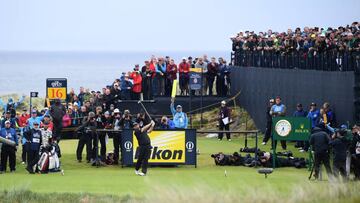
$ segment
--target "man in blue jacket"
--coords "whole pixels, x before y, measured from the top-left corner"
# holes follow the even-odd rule
[[[8,112],[7,111],[11,112],[11,118],[15,118],[16,114],[16,108],[24,101],[25,97],[26,96],[22,96],[19,100],[18,102],[14,102],[13,98],[10,97],[8,100],[8,103],[4,103],[0,97],[0,106],[3,106],[4,112]]]
[[[124,80],[121,81],[121,95],[123,96],[121,96],[123,100],[129,100],[131,99],[130,95],[132,87],[133,87],[133,83],[130,79],[128,74],[127,73],[124,77]]]
[[[11,112],[9,111],[8,110],[5,114],[5,116],[3,120],[1,122],[1,128],[5,128],[5,122],[8,121],[10,122],[10,127],[12,128],[16,128],[17,126],[16,119],[11,117]]]
[[[275,100],[275,104],[271,107],[270,111],[270,115],[273,117],[284,117],[286,114],[286,106],[282,103],[281,98],[280,96],[277,96]],[[281,145],[283,150],[286,150],[287,145],[285,140],[281,140]],[[276,140],[275,142],[274,140],[272,148],[273,147],[275,147],[276,149],[277,144]]]
[[[308,112],[304,110],[302,104],[300,103],[298,103],[296,107],[296,111],[293,113],[293,117],[307,117],[308,113]],[[304,142],[302,141],[296,141],[295,147],[297,148],[301,148],[301,150],[304,146]]]
[[[161,119],[161,121],[159,125],[159,129],[175,129],[175,125],[173,121],[165,116],[164,115]]]
[[[2,144],[1,153],[1,161],[0,174],[4,173],[6,171],[7,163],[8,158],[9,160],[10,172],[15,172],[16,168],[15,169],[16,163],[16,148],[18,144],[18,140],[15,129],[11,127],[11,123],[8,119],[6,122],[5,120],[5,128],[2,128],[0,132],[0,136],[5,139],[15,142],[16,146],[14,146],[4,143]]]
[[[27,162],[28,164],[26,169],[30,174],[34,174],[34,167],[37,163],[39,160],[39,154],[40,148],[42,141],[42,133],[39,127],[39,122],[35,121],[34,120],[33,127],[33,128],[25,133],[26,142],[30,145],[28,153],[28,158]]]
[[[34,128],[34,123],[39,123],[43,120],[46,115],[48,115],[48,111],[45,111],[47,112],[43,115],[39,116],[38,117],[37,112],[34,108],[31,113],[31,117],[27,120],[28,125],[30,129]]]
[[[316,107],[316,103],[312,102],[310,106],[310,108],[309,112],[307,116],[308,119],[309,117],[311,121],[311,125],[313,129],[319,122],[320,116],[320,112]]]
[[[312,102],[310,105],[310,109],[306,117],[310,119],[311,123],[311,127],[312,129],[319,124],[320,118],[320,112],[316,107],[316,103]],[[309,148],[309,142],[305,140],[303,149],[300,149],[300,152],[307,152]]]
[[[174,104],[175,98],[172,98],[171,100],[170,109],[172,113],[173,117],[173,121],[176,129],[186,129],[188,124],[188,119],[186,113],[182,112],[182,106],[178,104],[175,111]]]

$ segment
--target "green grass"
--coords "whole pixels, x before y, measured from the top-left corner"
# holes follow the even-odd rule
[[[75,153],[77,140],[67,140],[60,143],[62,151],[62,167],[65,171],[64,177],[60,173],[28,175],[21,164],[17,163],[17,172],[13,174],[8,173],[0,175],[0,202],[6,201],[13,202],[47,202],[50,197],[58,202],[115,202],[126,201],[135,202],[139,201],[176,202],[190,201],[205,202],[231,202],[243,200],[254,202],[278,202],[278,200],[289,202],[321,202],[325,201],[336,202],[355,202],[360,199],[360,194],[354,188],[359,188],[360,184],[352,182],[348,183],[322,181],[316,182],[307,180],[309,173],[306,169],[284,168],[277,169],[266,179],[261,175],[257,173],[256,169],[244,167],[216,166],[210,154],[219,152],[232,153],[243,146],[243,138],[234,138],[232,142],[223,141],[219,142],[215,139],[199,138],[198,143],[200,154],[198,158],[198,168],[183,166],[172,168],[157,167],[149,169],[149,174],[145,177],[135,176],[133,168],[121,168],[121,166],[110,166],[98,168],[90,166],[85,163],[77,163]],[[112,150],[112,143],[108,143],[108,151]],[[250,145],[254,143],[254,139],[250,139]],[[296,151],[291,145],[289,150]],[[223,174],[226,169],[227,177]],[[268,150],[268,145],[267,147],[261,150]]]

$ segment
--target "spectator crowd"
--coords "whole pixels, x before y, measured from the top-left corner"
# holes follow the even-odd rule
[[[174,60],[168,56],[164,57],[158,57],[152,56],[150,60],[146,60],[142,66],[136,64],[132,70],[127,72],[123,72],[119,78],[115,79],[113,83],[105,87],[100,91],[95,92],[81,87],[79,94],[75,94],[73,88],[67,96],[67,103],[82,105],[87,102],[105,105],[107,110],[112,103],[116,106],[122,100],[152,100],[158,96],[166,96],[170,97],[174,80],[178,80],[180,95],[185,96],[191,93],[194,95],[200,92],[190,91],[190,75],[192,71],[199,70],[203,81],[202,90],[202,95],[209,95],[226,96],[230,94],[230,67],[226,65],[226,61],[221,57],[217,59],[213,57],[209,60],[206,54],[201,57],[193,59],[191,56],[182,58],[180,63],[177,65]]]
[[[268,31],[256,33],[253,31],[241,31],[231,38],[233,43],[232,48],[233,52],[232,61],[233,65],[242,66],[269,67],[282,68],[301,68],[305,69],[338,70],[347,71],[356,68],[360,68],[360,22],[354,22],[350,25],[335,28],[329,27],[327,28],[313,27],[296,28],[295,30],[289,29],[285,32],[277,32],[270,29]]]
[[[331,108],[330,103],[326,102],[318,109],[316,103],[312,102],[309,106],[308,110],[304,109],[302,104],[299,102],[296,106],[296,111],[291,114],[292,117],[298,117],[309,118],[311,125],[311,135],[309,141],[297,141],[295,147],[299,148],[301,152],[307,151],[311,148],[314,154],[314,163],[313,167],[315,179],[319,179],[319,173],[321,165],[323,163],[330,178],[341,176],[346,179],[348,176],[346,164],[348,162],[351,169],[354,173],[355,179],[360,180],[360,124],[355,124],[350,131],[348,124],[338,125],[334,111]],[[268,141],[273,136],[272,131],[272,119],[275,117],[284,117],[287,113],[285,104],[283,104],[281,99],[279,96],[274,99],[270,99],[266,111],[267,125],[262,145],[266,145]],[[283,150],[287,150],[287,143],[283,139],[281,142],[281,146]],[[276,148],[277,143],[272,141],[272,145],[271,146]],[[330,157],[332,157],[333,167],[330,166]]]

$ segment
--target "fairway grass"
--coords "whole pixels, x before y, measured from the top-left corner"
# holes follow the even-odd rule
[[[234,138],[232,142],[200,137],[198,141],[198,147],[200,151],[198,158],[198,168],[190,166],[168,167],[154,167],[149,169],[148,176],[144,177],[136,176],[132,167],[110,166],[97,168],[85,163],[77,163],[75,153],[77,140],[65,140],[60,143],[63,157],[61,158],[62,166],[65,172],[64,177],[59,173],[29,175],[18,161],[16,173],[12,174],[8,173],[0,175],[0,202],[49,202],[50,198],[52,202],[179,202],[316,202],[360,202],[360,184],[356,182],[345,183],[336,181],[328,182],[325,174],[324,181],[308,181],[309,172],[307,169],[281,168],[277,169],[266,179],[253,168],[231,166],[215,166],[214,162],[210,155],[217,152],[232,153],[243,147],[244,138]],[[298,156],[305,156],[305,154],[299,154],[291,143],[289,148]],[[110,152],[113,148],[110,141],[106,150]],[[254,146],[254,139],[250,138],[249,145]],[[269,145],[260,149],[269,151]],[[20,151],[16,155],[19,160]]]

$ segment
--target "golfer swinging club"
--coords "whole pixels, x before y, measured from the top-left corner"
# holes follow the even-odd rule
[[[150,123],[140,128],[139,123],[135,122],[133,124],[133,128],[135,133],[136,139],[137,137],[139,147],[138,148],[138,157],[137,162],[135,168],[135,174],[141,176],[145,176],[147,172],[148,162],[151,150],[151,143],[150,138],[148,135],[153,129],[156,123],[152,120]],[[139,171],[140,167],[142,167],[142,171]]]

